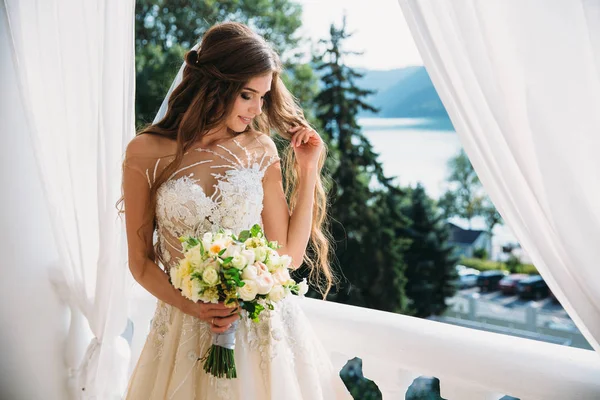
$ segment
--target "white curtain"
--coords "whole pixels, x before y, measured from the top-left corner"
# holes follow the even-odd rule
[[[434,84],[449,114],[464,147],[488,194],[552,290],[595,350],[600,353],[600,23],[600,2],[596,0],[398,0]]]
[[[128,289],[130,284],[126,261],[124,226],[114,206],[121,194],[121,164],[126,144],[134,135],[134,0],[4,0],[12,43],[12,56],[18,74],[21,97],[27,115],[31,140],[43,183],[45,197],[60,258],[60,274],[64,297],[68,299],[74,316],[80,312],[86,318],[93,335],[83,360],[72,368],[77,382],[74,397],[99,399],[120,398],[126,385],[129,347],[121,335],[126,327]],[[36,250],[32,239],[32,251]]]

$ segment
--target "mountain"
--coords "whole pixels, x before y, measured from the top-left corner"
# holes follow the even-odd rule
[[[448,118],[446,111],[435,89],[427,72],[423,66],[417,66],[385,71],[361,70],[365,75],[356,83],[361,88],[377,90],[377,93],[367,98],[368,103],[380,109],[378,115],[370,112],[362,112],[359,117],[411,118]]]

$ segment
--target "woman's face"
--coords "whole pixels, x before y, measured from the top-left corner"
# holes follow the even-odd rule
[[[243,132],[252,121],[252,119],[262,113],[263,99],[264,95],[270,90],[272,79],[272,72],[265,75],[253,78],[245,85],[240,93],[235,100],[231,114],[226,118],[226,124],[228,128],[235,132]]]

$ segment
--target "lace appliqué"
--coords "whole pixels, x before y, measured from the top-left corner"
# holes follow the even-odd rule
[[[157,306],[154,317],[153,317],[149,336],[152,336],[154,341],[154,345],[157,350],[157,358],[162,357],[162,351],[165,338],[169,331],[169,327],[171,319],[171,314],[172,308],[170,305],[158,300]]]

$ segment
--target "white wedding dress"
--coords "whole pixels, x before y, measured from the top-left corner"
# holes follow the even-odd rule
[[[351,398],[306,317],[296,303],[303,300],[293,296],[278,303],[274,311],[264,311],[258,324],[242,317],[236,333],[235,358],[238,378],[234,379],[218,379],[204,373],[201,360],[211,344],[211,332],[207,324],[165,303],[158,301],[150,332],[129,384],[127,399],[160,400],[169,399],[192,400],[240,399],[247,400],[330,400]],[[181,255],[178,237],[182,235],[198,235],[224,227],[236,233],[260,223],[263,204],[262,179],[266,169],[278,159],[274,144],[268,136],[255,133],[244,133],[213,149],[195,148],[187,152],[179,169],[158,189],[156,211],[157,224],[155,234],[157,251],[165,270],[176,264]],[[170,159],[160,155],[160,145],[155,153],[126,158],[125,167],[136,170],[150,186]]]

